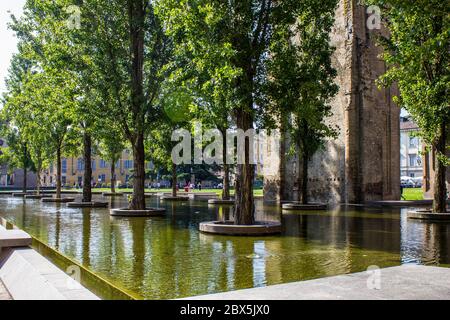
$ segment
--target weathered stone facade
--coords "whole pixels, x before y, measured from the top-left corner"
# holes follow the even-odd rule
[[[336,140],[328,141],[323,151],[316,152],[309,164],[309,174],[308,189],[310,201],[319,201],[329,203],[361,203],[365,201],[396,199],[400,199],[399,122],[400,108],[392,102],[392,96],[396,94],[395,89],[378,89],[375,80],[386,71],[385,63],[378,57],[382,49],[375,45],[375,35],[380,30],[369,30],[366,23],[368,16],[365,8],[355,0],[341,0],[336,11],[335,25],[332,31],[331,40],[336,49],[333,58],[333,63],[338,72],[336,81],[340,88],[339,92],[332,102],[333,116],[326,121],[339,128],[339,134]],[[286,156],[285,152],[290,142],[281,136],[282,143],[277,152],[267,152],[264,169],[265,177],[265,201],[298,200],[298,187],[297,178],[300,167],[298,157]]]

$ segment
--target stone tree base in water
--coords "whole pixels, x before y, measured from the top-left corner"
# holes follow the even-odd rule
[[[166,212],[166,209],[158,208],[148,208],[144,210],[133,210],[125,208],[120,208],[118,209],[111,209],[110,211],[110,215],[112,216],[125,217],[149,217],[164,216]]]
[[[431,221],[443,221],[450,222],[450,212],[442,213],[434,213],[433,214],[431,210],[418,210],[414,211],[409,211],[406,216],[410,219],[426,220]]]
[[[214,199],[209,199],[208,202],[208,204],[213,205],[221,205],[225,204],[234,205],[235,201],[234,200],[230,200]]]
[[[27,193],[21,192],[16,192],[11,194],[13,195],[11,196],[16,197],[24,197],[28,194]]]
[[[42,197],[41,202],[50,203],[63,203],[74,202],[75,200],[75,198],[71,198],[67,197],[68,198],[43,198]]]
[[[235,225],[233,221],[213,221],[207,222],[200,223],[199,230],[205,233],[227,235],[255,236],[262,235],[268,235],[281,233],[281,223],[273,221],[258,221],[251,225]]]
[[[282,205],[282,209],[285,210],[325,210],[327,209],[327,205],[326,204],[318,203],[305,204],[297,203],[285,203],[283,204]]]
[[[122,196],[125,194],[123,193],[118,192],[116,193],[108,192],[104,192],[103,194],[102,192],[102,196]]]
[[[71,202],[67,204],[68,207],[73,208],[105,208],[109,206],[108,202]]]
[[[189,197],[185,196],[175,196],[177,197],[169,196],[164,196],[160,197],[161,200],[168,201],[189,201]]]
[[[39,199],[51,197],[48,195],[33,195],[29,194],[31,195],[26,195],[25,198],[28,199]]]

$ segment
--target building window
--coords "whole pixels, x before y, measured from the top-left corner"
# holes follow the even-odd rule
[[[100,168],[107,168],[108,166],[107,162],[105,160],[101,159],[100,158],[99,164]]]
[[[68,160],[64,159],[62,161],[62,172],[63,174],[67,173],[67,161]]]
[[[133,160],[126,160],[125,159],[124,164],[125,169],[129,169],[133,168]]]
[[[413,167],[417,165],[417,157],[414,153],[414,155],[409,155],[409,166]]]
[[[64,176],[61,177],[62,185],[64,186],[66,183],[66,177]]]
[[[416,148],[418,145],[418,141],[416,137],[409,137],[409,147],[412,148]]]
[[[84,160],[80,158],[77,161],[77,170],[79,171],[83,171],[84,169]]]
[[[92,160],[92,170],[95,171],[96,169],[96,160],[94,160],[96,159]]]
[[[104,174],[102,174],[98,176],[99,182],[106,182],[106,175]]]
[[[115,165],[116,168],[119,168],[120,166],[120,160],[117,160],[117,161]]]

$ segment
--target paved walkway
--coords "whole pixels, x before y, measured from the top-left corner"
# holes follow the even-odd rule
[[[0,300],[12,300],[12,299],[10,295],[4,286],[3,282],[0,279]]]
[[[450,300],[450,268],[446,268],[411,265],[405,265],[396,267],[387,268],[376,271],[357,273],[278,285],[200,296],[192,297],[187,299],[226,300],[314,300],[320,299],[329,300],[376,300],[393,299],[418,300],[437,299]]]

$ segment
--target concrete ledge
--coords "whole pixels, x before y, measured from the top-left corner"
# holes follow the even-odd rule
[[[11,230],[7,230],[2,227],[0,227],[0,249],[2,248],[13,247],[24,247],[29,246],[32,244],[32,240],[31,236],[27,233],[21,230],[15,229]]]
[[[114,193],[108,192],[104,192],[103,191],[102,196],[112,196],[110,197],[115,196],[123,196],[124,194],[125,193],[118,192]]]
[[[404,265],[367,272],[363,272],[290,283],[257,288],[247,289],[186,298],[192,300],[316,300],[389,300],[395,299],[400,300],[430,300],[435,299],[446,300],[450,299],[450,268],[445,268],[416,265]],[[374,286],[371,281],[378,272],[380,279],[379,286]]]
[[[199,230],[206,233],[228,235],[246,235],[250,236],[265,235],[276,234],[281,233],[281,223],[272,221],[258,221],[253,225],[235,225],[233,221],[212,221],[210,222],[204,222],[199,224]]]
[[[107,202],[69,202],[71,203],[67,203],[67,207],[74,208],[104,208],[108,207],[109,203]]]
[[[43,198],[42,197],[41,202],[48,203],[64,203],[71,202],[75,201],[75,198],[72,198],[69,197],[65,198]]]
[[[283,204],[282,205],[282,209],[285,210],[325,210],[327,209],[327,205],[326,204],[316,203],[307,204],[295,203],[285,203]]]
[[[233,200],[214,199],[209,199],[208,202],[209,205],[234,205],[235,201]]]
[[[118,209],[111,209],[110,211],[110,215],[112,216],[125,217],[149,217],[164,216],[166,212],[166,209],[158,208],[149,208],[145,210],[132,210],[125,208],[120,208]]]
[[[189,201],[189,197],[183,196],[175,196],[177,197],[169,196],[163,196],[159,199],[166,201]]]
[[[410,219],[416,219],[434,221],[449,221],[450,223],[450,212],[446,213],[432,213],[431,210],[419,210],[415,211],[409,211],[406,216]]]

